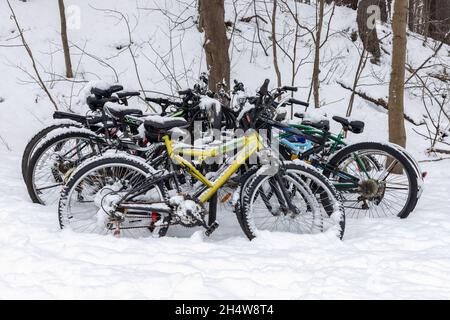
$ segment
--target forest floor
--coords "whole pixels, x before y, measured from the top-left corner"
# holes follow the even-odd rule
[[[1,152],[0,176],[0,298],[63,298],[78,299],[101,298],[120,299],[124,298],[169,299],[348,299],[383,299],[450,298],[450,204],[447,197],[450,186],[450,171],[441,169],[444,163],[427,163],[423,168],[428,174],[423,195],[415,211],[405,220],[391,219],[348,220],[344,241],[339,241],[332,234],[302,235],[267,233],[251,242],[245,238],[232,212],[220,212],[219,221],[222,225],[211,238],[204,238],[200,231],[190,231],[183,237],[129,239],[75,233],[59,229],[56,208],[32,204],[28,197],[20,172],[20,154]]]
[[[128,239],[75,233],[59,228],[56,207],[45,207],[31,203],[21,176],[20,165],[22,152],[28,139],[51,121],[54,108],[37,84],[30,80],[31,63],[17,36],[17,31],[5,1],[0,1],[0,45],[8,45],[0,48],[0,270],[0,299],[13,298],[73,299],[166,298],[215,299],[223,298],[270,299],[314,299],[370,298],[381,299],[450,298],[450,170],[445,169],[450,160],[423,163],[422,169],[428,172],[422,197],[408,219],[376,219],[348,220],[344,240],[340,241],[330,234],[321,234],[313,236],[267,233],[251,242],[246,239],[231,211],[222,212],[217,219],[221,225],[211,238],[204,238],[198,230],[183,230],[165,238]],[[68,30],[77,82],[61,81],[65,66],[60,44],[59,13],[55,0],[24,1],[13,1],[14,8],[40,69],[61,109],[86,114],[87,108],[85,102],[91,85],[120,82],[128,90],[140,89],[134,63],[124,46],[129,42],[128,30],[120,17],[98,9],[115,9],[129,16],[132,28],[133,49],[144,89],[169,93],[190,87],[205,68],[203,48],[204,37],[191,22],[198,12],[194,6],[186,8],[183,1],[159,1],[141,0],[134,2],[119,0],[65,0],[68,12],[80,12],[80,26]],[[352,85],[360,56],[361,42],[351,42],[351,33],[356,29],[356,11],[339,6],[334,13],[328,6],[326,21],[332,21],[330,36],[322,50],[321,83],[321,108],[310,108],[308,112],[318,116],[345,115],[350,95],[337,81]],[[238,22],[230,54],[232,61],[231,77],[243,81],[249,94],[254,94],[266,77],[271,79],[270,89],[276,84],[271,57],[251,41],[256,35],[255,23]],[[361,77],[359,89],[372,97],[387,100],[391,63],[392,33],[389,25],[382,25],[378,29],[384,54],[379,65],[368,63]],[[349,136],[349,142],[368,141],[388,141],[388,116],[385,110],[356,96],[352,116],[366,123],[363,134]],[[303,60],[294,83],[299,89],[294,98],[308,100],[314,56],[309,36],[305,33],[298,45],[298,61]],[[429,143],[422,135],[428,135],[427,127],[406,122],[407,150],[419,160],[436,159],[426,153]],[[430,117],[423,106],[421,86],[414,89],[417,79],[413,79],[405,95],[405,113],[417,123]],[[433,54],[434,42],[425,42],[417,33],[408,36],[408,63],[417,68]],[[446,45],[421,73],[440,72],[450,59]],[[315,6],[299,4],[300,20],[310,27],[316,26]],[[280,53],[279,60],[284,85],[290,84],[292,64]],[[294,23],[288,14],[279,12],[277,30],[294,30]],[[172,28],[171,17],[158,10],[147,10],[156,5],[185,21],[182,28]],[[249,16],[244,1],[237,1],[239,17]],[[434,101],[430,101],[431,116],[437,118],[441,111]],[[233,8],[228,0],[227,20],[234,21]],[[264,44],[270,49],[269,32],[264,32]],[[147,108],[142,104],[130,100],[130,107]],[[291,39],[287,37],[282,44],[291,51]],[[338,132],[340,126],[332,121],[332,132]],[[441,128],[448,126],[448,121],[441,119]],[[168,74],[180,75],[179,83]],[[163,63],[157,53],[170,59]],[[262,6],[259,10],[263,15],[266,11]],[[166,70],[168,63],[174,69]]]

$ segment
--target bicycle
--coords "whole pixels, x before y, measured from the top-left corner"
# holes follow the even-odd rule
[[[155,170],[142,159],[122,154],[105,155],[91,159],[80,166],[71,176],[61,193],[58,214],[61,228],[69,227],[74,231],[121,234],[135,236],[154,234],[161,236],[166,235],[169,226],[178,224],[188,227],[201,226],[206,229],[206,235],[211,235],[218,226],[217,222],[207,223],[205,205],[253,155],[258,155],[260,161],[258,174],[243,192],[245,193],[243,210],[236,211],[237,218],[245,234],[251,240],[267,227],[259,222],[261,218],[277,221],[287,219],[288,224],[272,224],[270,229],[281,231],[308,233],[322,232],[332,228],[338,237],[342,238],[345,225],[345,214],[339,201],[339,196],[333,186],[320,174],[314,169],[304,164],[280,163],[278,169],[271,176],[264,173],[269,167],[267,160],[279,162],[273,158],[256,131],[247,132],[244,136],[212,147],[196,148],[178,143],[170,138],[171,129],[184,125],[173,118],[168,118],[166,123],[146,121],[145,125],[148,138],[156,142],[163,142],[170,160],[168,170]],[[190,162],[183,157],[190,156],[201,163],[223,155],[231,151],[236,151],[219,168],[214,179],[203,174]],[[328,197],[333,208],[333,215],[328,215],[317,201],[316,196],[308,186],[312,184],[320,185],[323,196]],[[178,177],[183,174],[194,177],[199,183],[184,191]],[[268,202],[261,195],[266,187],[274,193]],[[261,212],[267,215],[258,216]]]
[[[101,112],[106,102],[120,103],[126,106],[128,105],[128,98],[139,95],[139,92],[120,92],[117,97],[111,98],[113,94],[123,90],[123,86],[115,85],[105,89],[91,88],[92,96],[88,97],[86,102],[91,112],[85,116],[69,112],[55,111],[53,115],[55,122],[39,131],[30,139],[25,148],[23,153],[21,162],[22,176],[25,182],[30,159],[32,155],[40,143],[53,131],[62,128],[86,128],[96,133],[100,133],[104,129],[101,124],[103,120]],[[138,109],[128,109],[126,110],[118,110],[114,113],[117,117],[116,121],[120,122],[124,122],[124,114],[142,115],[142,111]]]
[[[106,90],[95,88],[90,89],[93,95],[87,98],[87,104],[94,113],[92,116],[81,116],[76,114],[64,112],[55,112],[54,118],[63,119],[71,119],[71,123],[57,124],[45,128],[32,139],[25,150],[22,160],[23,173],[28,192],[33,202],[43,204],[51,203],[57,200],[53,189],[60,187],[76,166],[85,160],[108,149],[124,150],[145,157],[154,150],[154,146],[146,146],[147,142],[140,138],[138,127],[146,120],[141,110],[116,107],[107,102],[128,106],[128,97],[140,96],[139,92],[117,92],[123,89],[122,86],[114,86]],[[202,96],[189,89],[179,93],[185,96],[181,102],[158,98],[158,99],[147,98],[147,100],[160,104],[164,114],[169,106],[173,106],[179,109],[171,112],[170,117],[183,117],[189,120],[191,125],[197,120],[210,125],[211,119],[218,119],[217,113],[206,114],[215,108],[202,108]],[[213,120],[213,126],[218,122]],[[220,123],[216,127],[220,127]]]
[[[318,169],[333,182],[334,186],[343,194],[348,217],[383,217],[393,215],[402,218],[406,218],[414,208],[422,191],[422,177],[418,168],[405,151],[387,144],[372,142],[355,143],[348,146],[342,139],[348,132],[361,133],[364,128],[364,123],[360,121],[353,121],[340,117],[332,117],[343,126],[339,135],[334,135],[329,132],[329,120],[305,121],[301,124],[285,124],[273,119],[277,108],[284,104],[296,104],[307,106],[307,103],[291,98],[286,98],[280,102],[275,101],[286,91],[278,87],[267,94],[264,103],[266,110],[264,117],[256,117],[258,111],[254,109],[248,110],[243,119],[251,126],[261,128],[276,129],[281,131],[278,140],[280,144],[280,153],[283,158],[288,160],[299,159],[308,162]],[[248,97],[251,102],[256,97]]]

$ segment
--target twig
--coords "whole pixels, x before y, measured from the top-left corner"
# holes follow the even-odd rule
[[[353,92],[357,95],[365,100],[370,102],[378,106],[382,107],[386,110],[388,110],[388,104],[384,99],[380,98],[377,99],[369,96],[365,93],[360,91],[354,90],[353,90],[348,86],[343,83],[344,82],[337,81],[338,84],[345,89],[346,89]],[[420,126],[425,124],[423,121],[419,123],[416,123],[412,118],[405,114],[404,115],[404,119],[416,126]]]
[[[437,56],[438,53],[445,43],[447,38],[450,36],[450,30],[444,37],[444,38],[436,49],[431,56],[426,59],[419,67],[414,70],[410,76],[405,82],[406,85],[423,67],[432,59]]]
[[[73,93],[75,82],[72,82],[71,87],[70,97],[69,102],[69,108],[67,109],[71,110],[72,104]],[[74,76],[76,78],[78,74],[79,68],[81,64],[81,62],[84,56],[84,52],[82,52],[82,53],[78,62],[77,65]],[[87,44],[87,40],[84,45],[83,50],[84,51],[85,48]]]
[[[431,152],[432,152],[444,154],[450,154],[450,150],[438,149],[433,148],[433,149],[428,150]]]
[[[135,72],[140,88],[144,95],[144,98],[146,98],[143,85],[141,80],[135,55],[133,52],[132,47],[133,43],[131,34],[132,32],[130,27],[129,20],[122,12],[116,10],[108,9],[101,9],[90,6],[95,10],[112,13],[119,15],[123,20],[125,22],[128,34],[128,42],[127,46],[126,46],[129,52],[133,62]],[[145,99],[143,100],[150,109],[154,112],[156,112],[156,111]]]
[[[71,43],[74,47],[81,51],[82,53],[91,58],[97,61],[102,65],[112,70],[115,76],[115,82],[118,83],[119,83],[119,76],[117,72],[114,67],[113,67],[109,64],[100,58],[99,58],[94,55],[87,52],[86,51],[75,44]]]
[[[33,68],[35,72],[38,82],[41,88],[43,89],[54,106],[56,111],[57,109],[58,111],[58,107],[56,103],[42,79],[36,65],[36,61],[35,60],[32,52],[31,49],[26,41],[21,28],[20,27],[18,20],[12,7],[9,0],[7,0],[7,3],[10,9],[12,16],[11,16],[13,19],[19,32],[23,45],[25,48],[27,52],[30,59],[31,59]]]
[[[450,158],[440,158],[436,159],[423,160],[417,161],[420,163],[435,162],[445,160],[450,160]]]
[[[0,139],[7,149],[7,150],[11,152],[12,150],[10,147],[1,135],[0,134]]]

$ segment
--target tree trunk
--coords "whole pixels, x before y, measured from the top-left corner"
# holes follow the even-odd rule
[[[445,35],[449,32],[450,28],[450,0],[429,0],[429,16],[430,22],[429,24],[428,35],[434,39],[440,41],[446,41],[447,44],[450,44],[450,39],[445,39]]]
[[[320,57],[321,35],[323,23],[324,9],[324,0],[319,0],[319,9],[317,23],[317,27],[315,43],[315,54],[312,80],[313,84],[313,91],[315,108],[320,108],[320,92],[319,94],[320,86],[320,81],[319,77],[320,71]]]
[[[66,77],[69,78],[73,78],[73,74],[71,61],[70,52],[68,41],[67,30],[64,1],[62,0],[58,0],[60,16],[61,26],[61,36],[62,42],[65,61],[66,73]]]
[[[450,38],[445,37],[450,28],[450,0],[409,0],[409,16],[408,25],[410,30],[421,34],[425,36],[425,40],[430,37],[438,41],[444,41],[444,43],[450,44]]]
[[[272,40],[272,44],[273,60],[274,67],[277,78],[277,86],[281,88],[282,82],[281,73],[279,68],[277,52],[276,28],[276,16],[278,3],[277,0],[273,0],[272,21],[271,20],[272,26],[272,31],[271,29],[272,34],[271,36]]]
[[[199,30],[205,33],[205,41],[203,46],[205,51],[207,67],[209,71],[209,90],[216,91],[218,83],[225,83],[225,85],[229,87],[230,83],[230,60],[228,51],[230,43],[226,33],[224,0],[199,0],[199,9],[200,17]]]
[[[358,6],[358,0],[326,0],[327,5],[328,4],[330,4],[334,1],[335,2],[337,6],[345,6],[353,9],[356,10]]]
[[[387,17],[386,0],[361,0],[358,6],[357,12],[357,16],[358,32],[363,44],[366,51],[372,54],[373,57],[371,61],[374,63],[379,63],[381,52],[376,27],[376,19],[380,19],[383,23],[387,21]],[[374,16],[373,10],[371,10],[371,6],[375,6],[379,8],[380,12],[380,16],[378,17]]]
[[[416,23],[418,14],[417,9],[418,5],[417,0],[409,0],[408,22],[408,27],[410,31],[415,32],[416,32]]]
[[[406,145],[406,137],[403,114],[404,114],[404,91],[405,73],[406,51],[407,39],[406,32],[408,9],[408,0],[396,0],[394,3],[394,9],[392,29],[393,29],[393,39],[392,64],[389,91],[389,102],[388,100],[389,109],[388,113],[389,119],[389,141],[397,144],[403,147]]]

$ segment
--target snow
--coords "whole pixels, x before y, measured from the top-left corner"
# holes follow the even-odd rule
[[[211,98],[207,96],[202,96],[200,100],[200,104],[199,105],[200,109],[208,111],[212,110],[216,112],[214,113],[220,113],[221,109],[221,105],[219,101],[216,99]]]
[[[2,152],[0,172],[0,226],[0,298],[72,298],[76,299],[105,298],[217,299],[224,298],[286,299],[315,298],[343,299],[354,298],[399,299],[432,298],[448,299],[450,292],[450,226],[449,218],[450,204],[445,201],[450,184],[450,171],[441,169],[442,163],[427,163],[424,169],[428,171],[427,186],[415,212],[408,219],[348,220],[344,240],[340,241],[330,234],[306,235],[279,234],[264,232],[256,239],[250,242],[243,235],[233,214],[229,212],[221,212],[218,217],[220,226],[210,238],[205,238],[192,230],[184,237],[130,239],[75,233],[68,230],[59,231],[55,207],[45,207],[30,203],[21,179],[18,155]]]
[[[115,104],[117,103],[106,102],[105,105],[108,108],[106,109],[110,109],[114,112],[120,112],[124,111],[132,109],[131,108],[131,107],[123,105]]]
[[[450,295],[450,206],[448,198],[450,187],[450,171],[446,169],[447,161],[420,163],[421,170],[428,172],[422,197],[408,219],[347,220],[344,241],[339,241],[333,234],[299,235],[262,232],[258,238],[250,242],[243,234],[231,210],[221,211],[218,217],[219,227],[210,238],[203,237],[200,229],[172,229],[166,238],[129,239],[76,233],[59,229],[56,207],[44,207],[30,202],[20,174],[21,153],[29,138],[46,125],[53,123],[53,107],[37,85],[22,83],[30,78],[13,65],[18,64],[31,72],[30,62],[22,47],[0,48],[0,120],[0,299],[27,298],[51,299],[56,298],[92,299],[96,298],[201,299],[249,298],[262,299],[296,299],[307,298],[350,299],[386,298],[403,299],[428,298],[448,299]],[[176,94],[176,81],[161,72],[166,66],[154,56],[150,44],[164,57],[172,56],[173,74],[185,74],[178,87],[191,87],[200,71],[204,71],[203,38],[194,28],[187,29],[192,19],[171,31],[176,43],[173,56],[168,53],[171,47],[166,35],[171,26],[163,15],[154,10],[136,10],[156,5],[182,18],[198,15],[196,9],[171,1],[156,1],[139,0],[134,3],[116,0],[65,0],[66,6],[75,5],[81,8],[81,27],[69,30],[70,41],[90,54],[83,54],[75,47],[71,48],[74,69],[78,64],[77,83],[50,81],[50,90],[63,111],[71,111],[84,115],[90,109],[84,104],[92,86],[105,88],[117,83],[116,73],[125,90],[135,91],[140,88],[130,57],[115,48],[129,40],[125,26],[109,14],[104,14],[92,8],[113,8],[128,14],[133,28],[133,46],[145,90]],[[357,67],[358,51],[355,44],[348,40],[348,34],[355,29],[355,11],[340,7],[335,12],[329,40],[322,50],[321,83],[322,109],[308,108],[308,116],[345,115],[350,92],[340,87],[335,80],[351,85]],[[60,50],[58,10],[54,0],[12,2],[40,68],[59,74],[64,74],[64,62]],[[260,47],[249,44],[256,26],[237,21],[242,36],[236,36],[230,53],[232,60],[232,79],[239,78],[252,96],[265,78],[271,78],[270,89],[276,84],[271,55],[266,58]],[[349,134],[348,142],[388,140],[386,111],[356,97],[352,117],[366,122],[365,131],[360,135]],[[361,77],[360,85],[374,98],[387,98],[390,63],[390,55],[383,54],[379,65],[368,64]],[[313,55],[307,57],[311,39],[306,35],[300,38],[299,59],[306,59],[294,83],[300,88],[294,97],[304,101],[308,98]],[[415,127],[406,122],[408,152],[418,160],[431,160],[425,151],[430,144],[412,130],[427,134],[425,126]],[[415,35],[408,39],[408,62],[415,68],[431,55],[433,44]],[[5,1],[0,1],[0,44],[18,44],[19,40],[5,41],[17,35]],[[405,112],[415,120],[421,120],[425,112],[418,90],[410,89],[405,96]],[[311,26],[315,19],[315,7],[299,4],[300,20]],[[279,60],[284,84],[290,84],[291,64],[279,51]],[[450,59],[446,45],[438,57],[429,62],[431,66]],[[145,104],[133,98],[129,107],[146,110]],[[289,16],[280,12],[278,30],[282,30]],[[382,47],[390,52],[392,35],[382,39]],[[387,26],[381,26],[379,34],[384,37],[391,31]],[[331,132],[337,132],[342,126],[331,120]],[[240,13],[246,12],[244,1],[236,3]],[[227,10],[227,19],[234,22],[233,10]],[[93,56],[105,61],[112,67],[99,63]],[[130,157],[113,152],[110,157]],[[46,80],[55,80],[48,73],[43,73]],[[239,192],[234,192],[233,202],[239,200]],[[304,112],[304,108],[296,106],[294,112]],[[438,109],[433,105],[432,115],[437,115]],[[232,2],[227,0],[227,9],[232,8]],[[154,66],[147,58],[159,61]],[[241,115],[252,106],[247,104]],[[266,47],[271,44],[264,38]],[[448,127],[447,120],[441,126]]]
[[[164,123],[173,121],[175,119],[172,117],[166,116],[162,116],[155,114],[151,115],[149,115],[142,117],[138,118],[142,121],[152,121],[159,124],[164,124]],[[187,123],[184,118],[176,118],[176,120],[184,121]]]

